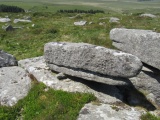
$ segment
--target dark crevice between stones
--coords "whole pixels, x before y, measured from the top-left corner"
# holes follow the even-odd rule
[[[84,79],[71,76],[67,75],[67,77],[74,81],[79,82],[86,85],[92,89],[99,92],[115,97],[120,100],[124,103],[130,106],[134,106],[133,107],[137,106],[147,109],[148,111],[152,111],[156,110],[156,107],[149,101],[148,101],[146,97],[134,87],[132,83],[128,80],[129,85],[110,85],[106,84],[93,81],[86,80]],[[114,89],[118,88],[117,89],[117,90]],[[114,90],[116,91],[111,91]]]
[[[129,105],[130,106],[136,107],[137,106],[147,109],[148,111],[152,111],[156,110],[156,108],[151,102],[147,100],[146,96],[139,91],[132,85],[130,86],[116,86],[119,90],[123,96],[123,102]]]
[[[98,82],[94,81],[91,81],[76,77],[67,75],[68,78],[74,81],[79,82],[86,85],[92,89],[98,92],[101,92],[108,95],[113,96],[117,96],[115,97],[121,100],[122,100],[122,97],[111,90],[117,89],[115,87],[117,86],[111,85],[110,85]]]
[[[143,63],[143,65],[147,68],[151,70],[152,71],[148,71],[142,70],[142,71],[149,76],[155,79],[160,83],[160,70],[151,66],[147,64]]]
[[[154,67],[143,62],[143,66],[144,66],[149,69],[153,71],[155,74],[159,74],[160,76],[160,70]]]

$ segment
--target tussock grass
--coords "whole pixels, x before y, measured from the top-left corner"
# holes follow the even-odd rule
[[[141,120],[160,120],[160,117],[156,117],[156,116],[149,113],[147,113],[141,116]]]

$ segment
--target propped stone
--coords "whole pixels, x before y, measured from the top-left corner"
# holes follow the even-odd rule
[[[44,53],[45,59],[47,63],[51,70],[53,70],[74,76],[80,77],[86,79],[88,78],[89,80],[93,79],[96,80],[98,75],[99,76],[106,76],[121,77],[126,78],[136,76],[140,71],[142,67],[142,63],[141,62],[136,56],[115,50],[108,49],[100,46],[97,46],[85,43],[80,43],[54,42],[50,42],[52,43],[47,43],[44,48]],[[74,74],[73,72],[75,72],[75,76]],[[64,70],[62,71],[59,70]]]
[[[45,62],[45,61],[44,57],[35,57],[37,58],[33,58],[21,60],[18,62],[19,66],[20,66],[26,69],[29,73],[31,75],[40,82],[42,82],[48,86],[56,90],[62,90],[70,92],[76,92],[87,93],[91,93],[95,95],[98,99],[101,102],[106,103],[110,103],[121,102],[121,99],[123,99],[123,97],[118,89],[114,86],[104,84],[100,83],[96,83],[84,80],[76,80],[79,78],[75,78],[74,80],[70,78],[67,78],[62,80],[58,80],[56,77],[57,74],[50,71]]]
[[[27,74],[25,70],[19,67],[15,66],[13,67],[6,67],[0,68],[0,104],[2,105],[11,106],[15,105],[18,101],[19,100],[26,96],[31,87],[31,81]]]
[[[145,112],[141,110],[141,111],[135,108],[125,106],[125,107],[111,105],[105,104],[95,105],[91,103],[90,103],[88,104],[87,104],[82,108],[80,112],[77,120],[140,120],[140,116],[144,113],[145,113]]]
[[[148,71],[148,69],[144,68],[140,73],[138,76],[131,78],[130,79],[130,80],[133,84],[135,88],[143,93],[150,102],[154,104],[157,108],[160,108],[160,75],[157,74],[152,71]]]
[[[0,69],[2,67],[13,66],[17,66],[18,64],[16,58],[12,55],[7,53],[2,50],[0,50]]]
[[[115,28],[110,31],[110,38],[113,42],[113,45],[119,49],[125,52],[130,53],[136,56],[142,60],[140,61],[142,61],[147,64],[152,66],[160,70],[160,37],[160,33],[153,32],[149,30],[145,30],[131,29],[119,28]]]

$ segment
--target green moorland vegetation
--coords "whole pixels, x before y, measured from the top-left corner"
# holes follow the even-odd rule
[[[76,0],[67,0],[67,2],[63,0],[58,0],[54,2],[50,0],[45,1],[34,0],[22,0],[16,1],[12,0],[6,0],[4,1],[0,0],[1,4],[11,5],[15,5],[21,7],[26,10],[30,11],[26,13],[5,13],[0,12],[0,17],[8,16],[12,21],[8,23],[0,23],[0,27],[9,24],[15,27],[22,27],[22,29],[16,29],[13,31],[9,31],[7,32],[0,28],[0,48],[12,54],[19,60],[43,55],[43,48],[45,43],[54,41],[81,42],[89,43],[102,46],[109,48],[114,48],[110,39],[109,38],[109,33],[112,28],[119,27],[154,30],[152,31],[160,32],[160,17],[156,18],[139,17],[139,14],[147,12],[154,13],[158,16],[160,15],[159,11],[160,2],[156,0],[152,3],[149,3],[149,1],[145,1],[145,4],[136,2],[138,1],[128,0],[128,3],[124,0],[113,2],[105,0],[101,1],[95,0],[91,1],[87,0],[79,2]],[[27,97],[19,101],[18,104],[12,107],[0,107],[0,120],[12,120],[24,118],[22,119],[27,120],[41,120],[62,119],[75,120],[77,116],[79,111],[83,106],[86,103],[96,99],[92,94],[69,93],[61,91],[57,91],[49,89],[48,91],[44,91],[47,87],[44,85],[33,82],[32,88]],[[106,13],[87,14],[89,13],[58,13],[57,11],[62,9],[65,10],[73,10],[77,9],[82,10],[102,10]],[[17,18],[23,18],[26,16],[30,16],[32,21],[31,23],[13,23],[13,20]],[[87,24],[83,26],[75,26],[74,23],[76,21],[80,21],[82,20],[86,20]],[[110,17],[117,17],[120,19],[119,23],[110,23],[109,20]],[[145,120],[147,116],[147,118],[151,117],[150,120],[158,120],[160,119],[148,114],[145,115],[140,119]],[[134,7],[139,8],[134,10]],[[114,7],[116,9],[112,11]],[[93,24],[89,24],[90,21]],[[103,25],[99,25],[100,22]]]
[[[80,110],[84,105],[84,104],[96,99],[93,95],[89,94],[85,94],[77,93],[76,94],[72,93],[68,93],[60,90],[56,91],[52,89],[48,88],[43,84],[42,83],[32,82],[34,83],[28,95],[23,99],[19,101],[16,105],[12,107],[8,107],[2,106],[0,108],[0,120],[46,120],[76,120],[77,117]]]

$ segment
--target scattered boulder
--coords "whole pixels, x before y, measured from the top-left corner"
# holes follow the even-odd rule
[[[110,18],[109,22],[112,23],[119,23],[119,20],[121,19],[114,17],[110,17]]]
[[[44,48],[44,53],[45,59],[47,63],[51,70],[54,70],[60,72],[58,69],[65,69],[61,72],[71,75],[75,76],[78,74],[80,75],[78,77],[84,78],[86,77],[82,75],[85,73],[91,74],[89,80],[95,79],[95,75],[99,75],[103,76],[108,75],[106,76],[121,77],[126,78],[136,76],[140,71],[142,67],[142,63],[141,62],[136,56],[115,50],[108,49],[100,46],[97,46],[85,43],[80,43],[54,42],[50,42],[52,43],[47,43]],[[70,71],[74,71],[74,72],[72,72]],[[75,71],[75,75],[74,74],[74,73]]]
[[[0,67],[14,66],[17,66],[18,64],[18,63],[16,59],[13,55],[7,53],[2,50],[0,50]]]
[[[5,26],[2,26],[2,29],[6,31],[13,31],[15,29],[11,26],[13,25],[9,25]]]
[[[155,18],[158,17],[152,14],[148,14],[144,13],[146,14],[141,14],[140,17],[147,17],[151,18]]]
[[[99,25],[101,26],[103,26],[107,23],[103,22],[100,22]]]
[[[113,42],[113,45],[119,49],[123,51],[134,55],[141,59],[141,61],[160,70],[160,50],[160,43],[159,45],[160,39],[160,33],[153,32],[150,30],[143,30],[131,29],[119,28],[115,28],[110,31],[110,38]]]
[[[80,112],[77,120],[140,120],[140,116],[144,113],[145,113],[145,111],[139,110],[135,108],[131,107],[126,107],[128,106],[122,107],[111,105],[106,104],[94,105],[93,103],[89,103],[87,104],[82,108]]]
[[[83,26],[88,22],[86,21],[77,21],[79,22],[74,22],[74,25],[79,26]]]
[[[8,18],[0,18],[0,22],[9,22],[12,21]]]
[[[6,67],[0,68],[0,104],[3,105],[7,106],[11,106],[15,105],[18,101],[19,100],[26,96],[31,87],[31,81],[24,69],[23,69],[19,67],[16,66],[12,67]]]
[[[30,25],[33,27],[36,25],[34,24]]]
[[[19,19],[16,19],[12,22],[16,23],[21,22],[33,22],[31,20]]]
[[[93,24],[92,20],[90,23],[89,21],[89,25]]]
[[[24,16],[22,17],[26,20],[30,20],[33,19],[29,16]]]

